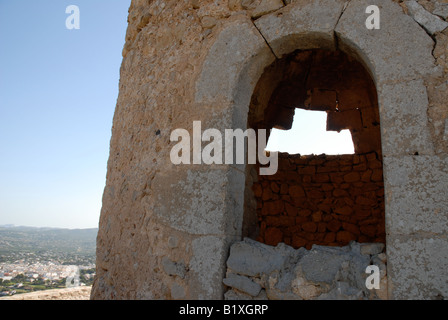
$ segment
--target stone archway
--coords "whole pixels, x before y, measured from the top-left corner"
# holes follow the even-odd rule
[[[285,130],[291,129],[295,112],[300,109],[326,114],[327,131],[350,130],[355,154],[335,155],[318,154],[307,155],[280,153],[277,173],[270,176],[258,175],[257,165],[247,165],[246,172],[245,212],[243,224],[243,235],[274,246],[281,242],[296,248],[304,247],[311,249],[312,244],[338,246],[348,245],[350,241],[385,243],[384,196],[380,123],[376,89],[370,76],[359,62],[338,50],[315,49],[295,51],[266,68],[254,91],[249,110],[248,126],[256,130],[274,128]],[[304,136],[296,136],[291,144],[302,139],[307,140],[314,138],[304,132]]]
[[[177,165],[170,161],[170,133],[179,128],[191,131],[193,121],[201,121],[203,129],[246,129],[252,94],[266,67],[297,50],[340,50],[363,64],[376,88],[380,115],[384,177],[389,299],[428,299],[448,296],[446,277],[447,253],[447,170],[446,77],[446,56],[447,30],[436,33],[425,27],[425,21],[414,12],[405,12],[407,2],[419,5],[414,1],[380,0],[347,0],[243,1],[157,1],[134,0],[129,11],[129,22],[120,73],[120,91],[115,111],[106,184],[104,191],[97,245],[97,274],[92,292],[92,299],[222,299],[225,287],[223,283],[230,246],[241,241],[245,198],[245,165]],[[380,30],[369,30],[365,27],[366,7],[377,4],[381,15]],[[255,14],[248,2],[265,7]],[[435,17],[431,17],[446,28],[447,22]],[[265,3],[277,5],[266,10]]]
[[[255,86],[265,67],[277,59],[298,49],[339,49],[359,59],[370,72],[377,88],[382,128],[381,134],[385,173],[386,213],[386,229],[388,249],[389,298],[404,298],[414,296],[411,289],[423,278],[427,278],[425,265],[417,262],[417,257],[421,252],[427,256],[434,251],[432,243],[442,246],[443,242],[426,236],[416,238],[412,236],[416,231],[424,234],[438,221],[432,214],[431,200],[409,198],[403,186],[413,188],[410,180],[417,174],[419,179],[425,180],[443,170],[443,159],[435,155],[429,135],[426,116],[428,105],[424,78],[434,72],[435,67],[432,53],[433,41],[397,4],[390,1],[322,1],[308,2],[298,1],[253,22],[244,16],[233,17],[222,27],[204,62],[201,75],[196,85],[196,104],[212,104],[221,108],[226,117],[225,123],[233,128],[246,129],[249,102]],[[230,225],[241,226],[244,201],[240,193],[228,191],[230,196],[227,201],[233,213],[227,216]],[[381,30],[368,30],[365,26],[365,8],[375,3],[381,8],[382,22]],[[232,166],[226,173],[228,181],[243,183],[242,174],[245,166]],[[437,259],[430,259],[433,276],[428,288],[437,287],[437,273],[442,274],[443,270]],[[410,269],[408,261],[416,262]],[[238,236],[238,232],[229,236]],[[425,217],[420,216],[422,211]]]

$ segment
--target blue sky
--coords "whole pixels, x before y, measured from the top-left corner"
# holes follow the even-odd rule
[[[130,0],[0,0],[0,225],[9,224],[44,227],[89,228],[98,226],[102,197],[105,181],[113,115],[118,95],[119,71],[127,24],[127,16]],[[309,112],[307,117],[301,110],[297,110],[292,130],[285,132],[273,132],[268,148],[293,153],[332,153],[327,149],[309,149],[309,146],[324,146],[346,145],[337,150],[350,150],[353,146],[350,135],[345,134],[345,142],[336,142],[328,137],[337,133],[325,133],[325,113]],[[66,29],[66,9],[71,4],[80,8],[80,30],[70,30]],[[272,145],[277,140],[278,146]]]
[[[118,94],[119,73],[127,23],[127,16],[130,0],[0,0],[0,224],[78,228],[98,227],[98,223],[105,180],[113,115]],[[80,10],[80,30],[67,30],[65,22],[68,16],[65,12],[68,5],[77,5]]]

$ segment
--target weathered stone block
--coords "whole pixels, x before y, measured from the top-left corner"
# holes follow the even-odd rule
[[[402,234],[409,235],[418,232],[444,234],[448,228],[448,190],[447,186],[448,178],[448,159],[444,156],[407,156],[405,157],[386,157],[384,160],[386,200],[386,220],[388,233],[395,235]]]
[[[448,264],[448,242],[445,236],[441,237],[428,235],[427,237],[412,237],[406,236],[388,237],[387,244],[387,250],[388,262],[387,266],[388,280],[390,282],[389,291],[389,298],[402,300],[406,299],[419,300],[433,300],[446,299],[448,296],[448,289],[446,281],[446,267]]]
[[[262,17],[254,22],[275,53],[278,58],[299,49],[313,49],[318,48],[335,49],[333,33],[334,28],[339,18],[346,1],[338,0],[319,0],[317,1],[297,1],[274,13]],[[310,30],[304,34],[303,30]]]
[[[443,31],[444,29],[448,28],[448,23],[441,19],[437,16],[432,14],[429,12],[415,0],[410,1],[405,1],[405,4],[408,10],[410,15],[429,33],[433,35],[434,33]]]
[[[371,0],[350,1],[335,29],[336,34],[339,39],[340,48],[355,55],[367,65],[377,85],[385,82],[397,80],[409,80],[430,74],[435,71],[434,59],[432,55],[433,41],[419,25],[410,17],[404,14],[401,7],[393,1]],[[368,16],[365,12],[368,5],[377,5],[381,13],[380,30],[370,30],[366,28],[365,23]]]
[[[284,5],[282,0],[262,0],[260,4],[252,11],[251,16],[254,18],[258,18],[262,16],[277,10],[283,7]]]
[[[223,290],[222,277],[225,271],[225,261],[230,244],[236,240],[228,237],[219,237],[211,235],[196,238],[192,243],[191,247],[192,251],[192,257],[189,263],[189,276],[188,280],[189,288],[189,298],[194,299],[222,299]]]
[[[157,185],[158,191],[154,208],[154,217],[178,230],[194,234],[211,234],[222,235],[226,234],[239,235],[241,228],[241,217],[234,216],[234,206],[242,205],[243,201],[244,175],[236,170],[222,167],[212,170],[179,170],[175,175],[173,171],[161,172],[154,177],[153,184]],[[230,194],[235,194],[234,201],[228,202],[222,191],[228,189]],[[232,183],[234,179],[241,175],[239,183]],[[236,190],[237,185],[242,190]],[[225,214],[228,209],[229,215]]]
[[[224,25],[216,40],[210,49],[202,68],[202,72],[196,86],[196,102],[212,104],[227,102],[235,102],[237,106],[241,104],[241,108],[235,108],[237,112],[239,109],[246,110],[249,103],[251,94],[265,66],[273,62],[275,58],[263,38],[250,20],[243,16],[236,16],[233,20]],[[247,120],[247,111],[234,116],[234,128],[245,128]]]
[[[258,276],[264,273],[269,274],[275,270],[279,270],[283,267],[290,255],[294,254],[294,248],[284,246],[272,247],[246,238],[243,242],[238,242],[231,247],[229,257],[227,261],[227,265],[229,269],[239,274],[249,276]]]
[[[261,290],[261,286],[250,279],[244,276],[237,275],[232,273],[231,273],[227,275],[227,276],[223,281],[225,285],[236,289],[248,294],[253,297],[257,297]]]
[[[433,144],[429,133],[427,113],[428,111],[428,98],[426,88],[422,80],[414,80],[409,82],[404,81],[394,84],[385,84],[379,86],[379,97],[382,132],[382,142],[383,154],[386,156],[392,156],[400,154],[407,155],[411,155],[417,153],[421,155],[434,154]]]

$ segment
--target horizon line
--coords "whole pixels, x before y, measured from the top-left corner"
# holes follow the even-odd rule
[[[5,224],[0,224],[0,228],[21,228],[19,227],[26,228],[45,229],[54,229],[73,230],[82,230],[95,229],[99,229],[99,227],[91,227],[79,228],[73,227],[75,228],[63,227],[59,227],[39,226],[29,226],[25,225]]]

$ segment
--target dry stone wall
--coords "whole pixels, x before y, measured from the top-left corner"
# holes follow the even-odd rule
[[[230,245],[241,240],[241,223],[244,203],[245,169],[237,166],[175,166],[168,160],[171,148],[170,133],[175,129],[182,128],[191,131],[192,121],[202,121],[203,128],[246,128],[250,101],[255,86],[264,69],[282,56],[297,50],[338,49],[363,63],[371,74],[377,90],[381,124],[386,216],[388,286],[390,299],[427,299],[448,297],[446,269],[448,262],[447,222],[448,130],[447,80],[448,76],[448,28],[442,29],[447,21],[445,0],[416,2],[394,0],[315,0],[285,1],[143,0],[132,0],[120,74],[119,95],[114,116],[106,185],[104,192],[97,244],[97,275],[92,291],[92,299],[221,299],[224,292],[223,278]],[[381,30],[365,29],[366,7],[373,4],[381,8]]]
[[[276,245],[283,242],[296,248],[305,247],[309,250],[313,244],[332,246],[346,246],[350,241],[367,242],[378,242],[385,243],[384,194],[382,162],[374,151],[367,154],[361,154],[334,156],[324,155],[317,156],[311,155],[307,156],[280,154],[279,159],[279,169],[276,175],[268,176],[260,176],[259,181],[253,184],[252,188],[257,201],[257,213],[260,230],[257,240],[270,245]]]
[[[385,244],[377,243],[360,244],[354,241],[343,247],[332,247],[314,246],[309,250],[302,248],[295,250],[291,247],[281,243],[276,246],[270,246],[248,239],[232,245],[227,263],[227,273],[223,281],[228,290],[225,294],[225,299],[230,300],[369,300],[382,300],[387,299],[387,284],[386,255],[383,251]],[[378,281],[378,287],[369,289],[366,284],[369,274],[365,272],[370,265],[377,265],[379,272]]]

